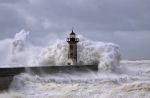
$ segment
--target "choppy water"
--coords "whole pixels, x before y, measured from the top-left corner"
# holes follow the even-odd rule
[[[32,75],[28,73],[23,73],[15,77],[13,82],[10,88],[9,92],[5,92],[0,94],[0,98],[150,98],[150,61],[144,62],[145,61],[131,62],[126,61],[122,62],[120,67],[118,68],[119,72],[100,72],[96,73],[92,72],[88,73],[79,73],[71,75],[67,74],[44,75],[40,76],[34,75]]]
[[[0,92],[0,98],[150,98],[150,61],[122,61],[119,65],[120,57],[119,48],[116,44],[99,42],[88,40],[80,36],[80,42],[78,45],[78,63],[83,64],[91,64],[95,62],[99,64],[99,72],[96,73],[92,71],[88,73],[60,74],[46,75],[48,74],[41,74],[40,76],[33,74],[27,73],[22,73],[19,75],[15,76],[9,90],[5,92]],[[0,67],[21,66],[30,66],[35,65],[39,66],[46,65],[64,65],[67,58],[67,52],[68,46],[64,40],[55,40],[56,43],[45,46],[37,46],[33,45],[29,42],[26,41],[26,38],[29,33],[24,31],[20,31],[22,32],[17,33],[14,38],[10,38],[0,41],[0,53],[3,55],[0,55],[1,65]]]

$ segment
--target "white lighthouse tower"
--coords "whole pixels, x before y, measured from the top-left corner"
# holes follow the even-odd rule
[[[77,65],[77,43],[79,42],[79,38],[76,38],[76,34],[74,32],[72,28],[72,32],[70,34],[69,38],[67,38],[67,41],[69,45],[68,54],[68,58],[67,65]]]

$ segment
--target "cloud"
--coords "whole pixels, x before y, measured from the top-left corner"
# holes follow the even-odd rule
[[[3,38],[13,36],[15,32],[19,31],[23,28],[29,30],[31,34],[32,39],[45,35],[50,34],[57,34],[64,37],[65,32],[69,32],[73,26],[76,32],[78,32],[89,38],[94,40],[111,41],[117,43],[123,47],[123,55],[127,58],[136,58],[135,55],[138,54],[140,55],[137,58],[143,57],[150,58],[149,56],[145,55],[146,56],[139,54],[147,52],[150,48],[147,43],[150,40],[149,37],[144,37],[149,35],[150,27],[150,0],[91,0],[36,0],[0,0],[0,38]],[[137,53],[134,51],[132,53],[129,51],[136,50],[139,49]],[[136,37],[135,36],[140,38],[138,39],[131,39]],[[147,47],[147,49],[141,47],[142,44],[142,47]],[[133,55],[126,55],[131,53]],[[136,45],[136,48],[133,46]],[[140,42],[141,44],[137,44]],[[133,44],[130,43],[133,42]],[[128,47],[128,49],[125,48]]]
[[[87,29],[87,31],[114,31],[118,30],[123,31],[133,31],[146,30],[150,30],[150,21],[149,19],[150,15],[149,8],[150,10],[150,5],[149,1],[145,0],[144,1],[138,0],[108,0],[92,0],[94,1],[86,0],[75,0],[77,1],[71,0],[46,0],[42,1],[32,0],[28,0],[28,3],[26,3],[21,0],[22,2],[15,4],[16,10],[20,10],[19,13],[21,13],[25,19],[26,21],[30,21],[30,23],[27,23],[28,28],[37,30],[40,26],[41,31],[46,31],[46,32],[50,31],[54,32],[63,31],[74,26],[82,30]],[[7,3],[11,4],[10,1],[12,0],[6,0],[5,3],[8,2]],[[45,29],[45,21],[47,21],[46,23],[47,25]],[[18,2],[20,1],[16,0],[14,1]],[[36,28],[34,25],[32,24],[36,24]],[[13,2],[12,5],[14,5]]]
[[[12,7],[6,6],[2,6],[1,4],[0,9],[0,14],[1,12],[0,17],[0,38],[7,37],[10,35],[16,33],[13,31],[15,31],[24,27],[25,25],[24,26],[24,21],[22,20],[22,16],[20,16],[18,12],[14,9]]]

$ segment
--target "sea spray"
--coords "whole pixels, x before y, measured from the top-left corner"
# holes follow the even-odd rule
[[[44,48],[40,46],[31,45],[33,44],[28,41],[27,40],[28,35],[29,37],[29,32],[24,30],[19,31],[21,32],[15,33],[17,34],[13,37],[15,38],[7,38],[3,40],[0,40],[0,53],[3,55],[0,55],[0,61],[1,59],[0,66],[1,67],[10,67],[27,66],[35,66],[36,58],[37,57],[39,52]]]
[[[13,54],[24,51],[26,48],[27,43],[26,42],[27,37],[29,34],[29,32],[24,31],[26,30],[22,30],[18,33],[15,34],[17,35],[15,35],[13,40],[12,43],[12,54]]]
[[[146,64],[142,62],[140,64],[136,62],[134,63],[125,62],[119,66],[124,69],[118,69],[120,57],[119,49],[117,45],[110,43],[106,43],[88,40],[80,37],[80,42],[78,45],[78,64],[92,64],[99,63],[99,68],[100,72],[96,73],[92,72],[87,73],[65,74],[60,74],[50,75],[44,74],[40,76],[34,74],[26,73],[22,73],[19,75],[15,76],[11,86],[8,92],[1,93],[0,96],[2,98],[132,98],[150,98],[150,86],[149,82],[150,80],[150,76],[149,69],[150,71],[149,63]],[[48,46],[36,46],[26,41],[26,37],[24,41],[19,42],[18,48],[12,48],[15,40],[15,36],[14,38],[5,39],[0,41],[0,53],[4,55],[0,57],[1,65],[6,64],[10,67],[12,63],[19,63],[23,66],[33,66],[34,64],[38,66],[42,66],[45,64],[50,66],[55,65],[65,64],[65,60],[67,59],[67,55],[68,45],[64,40],[58,40],[52,44]],[[20,53],[23,53],[23,55],[20,55],[19,58],[16,57],[16,61],[12,61],[9,56],[13,54],[12,50],[15,50],[14,54],[17,55]],[[122,73],[114,73],[114,69],[118,71],[119,70],[124,72]],[[24,58],[26,60],[20,60],[20,58]],[[19,64],[14,66],[20,66]],[[101,73],[102,70],[105,73]],[[113,72],[107,72],[112,70]],[[11,56],[13,58],[16,56]],[[26,33],[26,31],[22,34]]]
[[[57,39],[52,43],[48,46],[36,46],[31,43],[28,40],[27,42],[27,37],[29,37],[29,32],[24,30],[22,30],[14,36],[14,38],[0,41],[1,46],[0,53],[3,53],[3,57],[0,56],[0,59],[4,59],[4,61],[0,65],[5,66],[3,65],[20,66],[57,66],[66,65],[68,49],[68,43],[67,43],[64,38],[63,40]],[[115,70],[118,65],[119,67],[120,55],[119,50],[119,46],[115,44],[111,43],[107,43],[96,41],[89,40],[80,35],[79,38],[80,38],[80,42],[78,44],[78,63],[79,65],[98,64],[99,66],[99,70],[104,71],[108,70],[109,71]],[[52,40],[50,40],[46,42],[50,42]]]
[[[13,41],[12,39],[11,47],[11,51],[10,58],[9,62],[12,64],[17,65],[28,65],[28,60],[30,60],[25,58],[28,58],[30,54],[27,52],[28,46],[27,42],[26,41],[27,37],[29,34],[29,32],[24,31],[26,30],[21,30],[20,32],[15,35]]]
[[[78,43],[78,64],[80,65],[97,64],[99,65],[99,69],[102,70],[106,71],[107,70],[114,70],[118,65],[119,67],[120,56],[119,49],[118,45],[111,43],[107,43],[99,42],[88,40],[82,40],[82,41]],[[43,52],[40,56],[40,64],[43,65],[43,64],[46,65],[58,66],[65,65],[65,64],[67,60],[68,45],[65,41],[61,40],[59,40],[53,44],[43,51]]]
[[[149,77],[144,75],[143,76],[137,75],[138,76],[123,74],[104,73],[104,74],[100,73],[94,74],[90,73],[86,74],[79,74],[79,73],[72,75],[61,74],[57,75],[50,75],[42,76],[32,75],[27,73],[23,73],[17,76],[16,75],[12,84],[12,88],[9,90],[23,95],[27,98],[38,98],[36,97],[43,98],[63,98],[61,97],[68,98],[121,98],[148,98],[150,97],[149,91],[150,93],[150,86],[149,81],[150,81]],[[125,65],[132,67],[137,65]],[[131,79],[139,77],[139,79],[133,80]],[[129,78],[125,78],[127,77],[131,77]],[[149,66],[146,67],[149,68]],[[128,79],[128,81],[125,80]]]

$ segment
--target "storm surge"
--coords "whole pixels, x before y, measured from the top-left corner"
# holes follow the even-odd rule
[[[87,39],[80,35],[80,41],[78,44],[78,65],[91,64],[98,64],[99,68],[98,72],[89,71],[89,73],[66,73],[46,74],[43,72],[42,74],[38,75],[28,71],[15,76],[8,91],[6,92],[0,93],[0,98],[149,98],[150,96],[149,92],[150,92],[150,65],[149,61],[123,61],[120,63],[121,56],[120,55],[119,46],[113,43],[106,43],[98,41],[94,41]],[[47,40],[47,45],[38,46],[31,43],[28,39],[30,33],[22,30],[13,37],[15,38],[8,38],[0,41],[0,54],[1,52],[0,58],[1,62],[0,67],[7,67],[30,66],[57,66],[66,65],[67,57],[68,46],[67,42],[63,39]]]
[[[8,92],[5,92],[0,94],[1,98],[53,98],[149,98],[150,96],[150,69],[149,65],[150,63],[142,63],[141,61],[141,64],[135,63],[135,64],[127,62],[123,62],[120,66],[123,70],[119,69],[123,72],[122,73],[106,72],[101,73],[101,72],[96,73],[92,72],[86,73],[66,74],[56,74],[50,75],[47,74],[39,76],[35,74],[23,73],[19,75],[15,76],[13,81]]]
[[[99,65],[99,69],[106,70],[111,70],[115,69],[115,67],[119,65],[120,57],[119,51],[119,47],[116,45],[112,43],[110,43],[96,42],[84,39],[81,38],[81,42],[79,42],[78,47],[78,64],[80,65],[97,64]],[[61,65],[66,65],[67,57],[68,45],[65,41],[59,40],[56,43],[51,46],[50,46],[46,49],[44,51],[40,56],[39,60],[42,66],[43,65],[56,65],[54,66]]]
[[[15,38],[8,38],[1,40],[0,41],[0,53],[3,55],[0,55],[0,61],[1,59],[0,66],[1,67],[11,67],[28,66],[32,66],[32,64],[36,56],[37,52],[39,52],[42,48],[38,46],[39,47],[32,45],[29,41],[28,43],[27,38],[29,34],[30,33],[24,30],[22,30],[13,37]]]
[[[2,53],[4,54],[0,56],[0,60],[3,61],[0,65],[4,67],[5,66],[11,66],[9,67],[16,66],[57,66],[66,65],[68,48],[68,44],[65,39],[56,39],[51,45],[43,46],[36,46],[30,43],[27,39],[27,37],[31,37],[29,36],[29,32],[24,31],[26,30],[22,30],[13,37],[15,38],[4,39],[6,40],[1,40],[0,43],[1,48],[0,49],[0,53]],[[114,70],[119,64],[120,59],[119,46],[113,43],[107,43],[96,41],[92,41],[87,39],[80,35],[79,37],[80,41],[77,47],[78,47],[78,64],[80,65],[97,64],[99,65],[99,69],[104,70]],[[50,42],[52,40],[50,40],[46,42]]]

